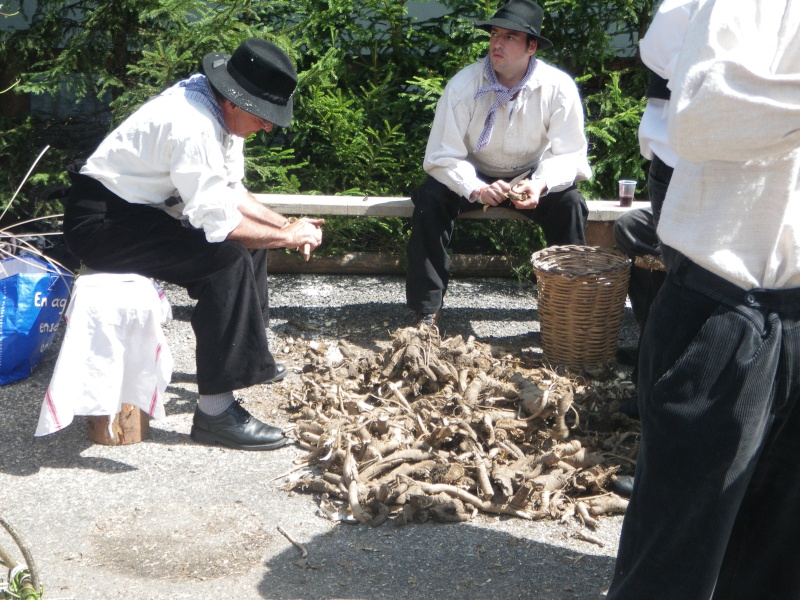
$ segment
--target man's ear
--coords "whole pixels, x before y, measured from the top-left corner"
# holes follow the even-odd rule
[[[530,57],[531,56],[535,53],[538,48],[538,41],[534,39],[530,41],[528,50],[529,52]]]

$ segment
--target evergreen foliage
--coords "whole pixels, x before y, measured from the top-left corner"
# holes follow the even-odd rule
[[[489,18],[498,5],[497,0],[442,0],[442,15],[420,22],[412,20],[402,0],[223,0],[215,3],[192,0],[116,0],[110,2],[38,0],[25,31],[5,31],[0,38],[0,60],[19,83],[5,96],[23,93],[73,98],[76,105],[102,99],[109,110],[86,114],[77,110],[63,117],[12,115],[3,110],[0,119],[0,169],[6,175],[0,187],[0,201],[5,204],[32,160],[46,143],[53,147],[27,185],[17,212],[34,215],[61,211],[51,192],[66,183],[63,165],[90,152],[111,127],[160,90],[198,70],[204,53],[233,50],[243,38],[261,36],[283,47],[295,61],[300,78],[292,127],[253,136],[247,143],[247,187],[259,192],[406,196],[425,176],[420,164],[440,91],[455,72],[486,53],[488,36],[473,26],[474,21]],[[543,34],[554,42],[554,48],[540,53],[540,57],[574,75],[585,102],[593,179],[580,185],[589,199],[613,196],[616,180],[623,175],[645,181],[636,132],[643,107],[647,76],[635,50],[657,0],[545,0]],[[333,253],[364,249],[403,252],[409,223],[394,219],[328,219],[324,248]],[[539,229],[522,222],[462,223],[457,227],[457,237],[489,243],[482,251],[527,255],[542,244]]]

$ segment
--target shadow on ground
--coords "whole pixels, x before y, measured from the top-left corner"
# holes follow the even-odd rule
[[[377,530],[359,526],[341,526],[326,534],[301,542],[308,553],[305,566],[299,548],[291,547],[267,562],[267,570],[259,587],[262,597],[276,600],[294,598],[402,599],[533,598],[539,600],[602,599],[609,584],[614,562],[611,557],[590,555],[467,524],[437,524],[427,523],[400,527],[386,524]]]

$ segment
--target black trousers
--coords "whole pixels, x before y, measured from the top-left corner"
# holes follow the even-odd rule
[[[275,361],[268,347],[266,328],[268,324],[267,250],[248,250],[239,242],[208,243],[203,231],[187,227],[158,208],[128,203],[116,196],[96,180],[80,175],[74,178],[64,217],[64,237],[70,251],[88,267],[106,272],[135,273],[183,287],[196,302],[191,319],[196,341],[197,382],[199,394],[216,394],[245,388],[264,381],[276,374]]]
[[[648,188],[651,206],[626,212],[615,221],[613,233],[615,247],[629,257],[652,255],[660,256],[659,241],[656,231],[663,203],[672,174],[673,169],[664,163],[657,155],[651,162],[648,177]],[[652,270],[633,266],[630,275],[628,293],[634,315],[641,332],[644,331],[652,303],[664,281],[666,276],[664,271]]]
[[[421,186],[413,191],[411,197],[415,206],[412,218],[412,230],[407,249],[407,276],[406,289],[407,305],[417,313],[430,314],[440,311],[449,281],[450,259],[447,252],[453,233],[455,219],[463,212],[484,209],[482,204],[470,202],[429,175]],[[518,211],[541,225],[547,245],[585,244],[584,232],[589,211],[582,194],[573,186],[563,191],[550,193],[543,197],[535,209]]]
[[[639,394],[642,435],[631,500],[625,515],[609,600],[751,600],[755,599],[794,600],[800,597],[800,570],[793,550],[800,538],[800,471],[797,465],[800,442],[800,288],[783,290],[742,290],[665,247],[668,277],[653,305],[641,348]]]

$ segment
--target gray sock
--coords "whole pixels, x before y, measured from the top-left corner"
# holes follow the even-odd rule
[[[226,392],[226,393],[210,395],[199,395],[198,405],[199,409],[204,413],[210,416],[217,416],[226,410],[230,405],[234,403],[234,396],[233,392]]]

